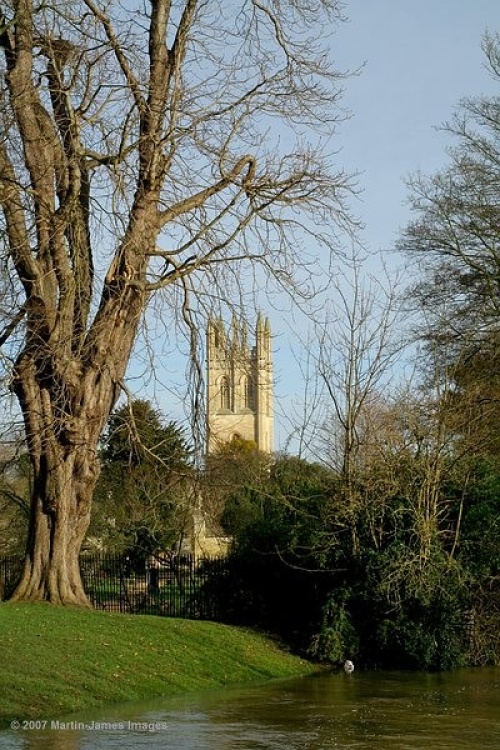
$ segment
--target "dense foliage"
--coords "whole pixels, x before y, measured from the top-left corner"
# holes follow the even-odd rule
[[[308,652],[312,657],[337,663],[350,656],[366,667],[387,667],[441,669],[466,664],[499,662],[498,637],[500,633],[500,534],[500,461],[477,462],[470,468],[467,490],[446,480],[439,489],[439,512],[434,518],[421,513],[412,490],[406,491],[408,462],[400,461],[400,485],[394,484],[392,493],[376,498],[373,492],[374,467],[358,482],[356,507],[346,505],[341,478],[323,467],[288,457],[278,459],[261,487],[239,488],[228,502],[225,517],[228,530],[236,534],[236,550],[228,561],[228,586],[218,594],[233,597],[224,603],[236,621],[248,623],[279,633],[294,647]],[[417,477],[419,456],[413,456],[413,471]]]
[[[187,532],[192,512],[192,488],[188,481],[191,476],[191,450],[181,429],[173,422],[164,423],[161,415],[148,401],[136,400],[117,409],[110,418],[103,438],[101,450],[101,473],[96,490],[94,515],[87,542],[110,551],[130,550],[144,557],[155,550],[168,549]]]

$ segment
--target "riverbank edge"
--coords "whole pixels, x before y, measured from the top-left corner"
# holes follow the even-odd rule
[[[12,722],[36,719],[55,721],[69,714],[115,703],[122,703],[217,688],[310,674],[319,670],[318,666],[288,652],[273,640],[248,629],[209,622],[123,614],[56,606],[45,603],[17,603],[1,602],[0,607],[0,729],[8,729]]]

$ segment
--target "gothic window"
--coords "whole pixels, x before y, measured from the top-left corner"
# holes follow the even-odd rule
[[[249,397],[248,382],[248,376],[242,376],[240,382],[240,402],[242,407],[246,409],[250,407]]]
[[[250,377],[245,376],[242,383],[243,401],[244,407],[253,410],[255,409],[255,391],[253,379]]]
[[[220,405],[221,409],[229,410],[231,408],[230,401],[230,390],[229,377],[225,376],[221,379],[220,386]]]

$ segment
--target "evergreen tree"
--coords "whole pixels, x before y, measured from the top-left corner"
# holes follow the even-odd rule
[[[140,554],[146,555],[159,548],[168,549],[187,531],[191,517],[193,487],[192,482],[191,451],[181,428],[173,422],[163,423],[161,414],[153,408],[149,401],[136,400],[121,407],[112,414],[105,433],[101,450],[102,469],[96,492],[96,510],[89,537],[110,550],[133,549]]]

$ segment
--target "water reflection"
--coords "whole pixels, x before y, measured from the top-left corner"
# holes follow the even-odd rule
[[[183,750],[279,750],[285,747],[291,750],[330,750],[342,748],[381,750],[418,750],[429,745],[435,750],[498,750],[500,743],[500,669],[483,669],[431,675],[400,673],[384,673],[324,674],[292,681],[273,683],[261,687],[212,692],[194,696],[116,707],[94,714],[70,718],[75,728],[69,731],[52,729],[41,732],[0,733],[0,750],[132,750],[136,748]],[[113,730],[113,722],[121,725],[120,731]]]

